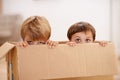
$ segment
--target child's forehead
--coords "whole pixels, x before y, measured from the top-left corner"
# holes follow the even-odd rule
[[[83,32],[78,32],[72,35],[79,36],[83,35],[88,36],[93,36],[93,35],[91,31],[81,31]]]
[[[85,30],[87,31],[83,31],[80,33],[88,34],[92,34],[92,31],[90,30]]]

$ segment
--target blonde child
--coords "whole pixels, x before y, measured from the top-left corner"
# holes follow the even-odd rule
[[[23,42],[18,43],[19,46],[24,47],[28,46],[29,45],[43,44],[47,44],[50,48],[54,47],[59,43],[57,42],[51,41],[49,40],[51,33],[51,29],[50,25],[48,21],[45,17],[41,16],[32,16],[28,18],[27,18],[23,23],[21,27],[21,36],[23,40]]]
[[[67,36],[69,40],[70,41],[66,43],[71,46],[75,46],[76,44],[87,43],[91,43],[95,42],[96,32],[94,28],[90,23],[86,22],[78,22],[76,23],[72,25],[71,26],[68,30],[67,35]],[[101,44],[100,45],[104,46],[108,43],[104,41],[101,41],[97,43]]]

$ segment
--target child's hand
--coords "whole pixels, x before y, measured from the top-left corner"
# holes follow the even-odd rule
[[[55,41],[51,41],[49,40],[45,43],[51,48],[53,48],[57,46],[58,44],[59,43]]]
[[[77,43],[75,42],[67,42],[66,44],[72,47],[76,46]]]
[[[23,42],[19,42],[15,45],[22,47],[27,47],[29,44],[25,41]]]
[[[107,41],[100,41],[98,42],[101,46],[105,47],[107,45]]]

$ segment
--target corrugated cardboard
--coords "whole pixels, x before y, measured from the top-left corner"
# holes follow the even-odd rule
[[[90,77],[83,77],[73,78],[69,78],[57,79],[48,79],[51,80],[114,80],[114,77],[112,76],[94,76]]]
[[[6,62],[4,57],[1,61],[0,59],[0,80],[7,80],[7,62]]]
[[[12,71],[8,70],[9,74],[8,74],[10,79],[11,78],[10,76],[14,75],[14,79],[17,80],[44,80],[48,79],[73,80],[113,80],[113,76],[118,72],[117,64],[117,60],[115,52],[114,45],[111,43],[110,43],[105,47],[103,47],[96,43],[85,44],[81,44],[74,47],[71,47],[65,44],[61,44],[56,47],[57,48],[51,49],[47,47],[49,46],[43,45],[35,45],[29,46],[25,48],[17,47],[16,45],[13,49],[14,44],[12,47],[9,43],[7,43],[2,46],[11,46],[11,48],[9,48],[13,50],[7,50],[6,52],[6,49],[2,47],[5,50],[2,50],[2,53],[5,53],[9,51],[9,55],[7,56],[8,60],[8,62],[12,64],[11,70]]]

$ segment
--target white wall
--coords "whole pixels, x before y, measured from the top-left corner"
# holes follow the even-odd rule
[[[66,33],[67,35],[67,30],[71,24],[72,24],[78,21],[87,21],[91,23],[95,28],[97,32],[97,40],[110,40],[110,5],[110,0],[3,0],[3,13],[6,14],[19,14],[23,15],[23,16],[25,20],[28,16],[35,15],[41,15],[46,17],[49,21],[51,25],[52,29],[52,34],[51,39],[54,40],[67,40],[67,38]]]
[[[114,42],[116,47],[117,53],[119,53],[120,56],[120,0],[112,0],[111,3],[112,3],[111,6],[111,15],[112,13],[111,20],[111,24],[110,22],[111,26],[111,33],[112,31],[111,38],[113,42]]]

